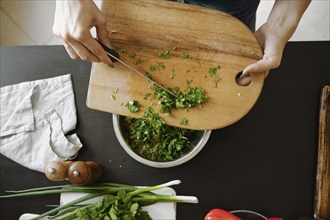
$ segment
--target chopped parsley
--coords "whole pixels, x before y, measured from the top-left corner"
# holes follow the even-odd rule
[[[200,62],[200,60],[198,56],[194,56],[196,57],[190,55],[190,54],[185,52],[181,52],[181,56],[187,59],[190,59],[194,61],[195,62],[199,63],[199,65],[201,65]]]
[[[162,68],[164,70],[166,67],[164,63],[162,62],[157,62],[158,67]]]
[[[130,52],[128,53],[131,58],[135,58],[136,54],[134,52]]]
[[[209,70],[209,75],[214,78],[214,87],[216,88],[218,83],[221,79],[219,75],[217,74],[217,70],[220,69],[220,66],[216,67],[210,67]]]
[[[188,119],[184,118],[183,118],[180,123],[182,125],[187,125],[188,121]]]
[[[204,103],[208,101],[208,97],[205,94],[204,90],[200,87],[191,87],[190,85],[192,81],[186,81],[187,85],[183,93],[179,87],[173,87],[169,88],[170,91],[174,93],[177,97],[174,96],[155,84],[153,84],[149,87],[154,91],[154,97],[158,98],[160,106],[161,106],[161,112],[167,114],[171,114],[171,110],[179,108],[184,109],[191,108],[196,106],[200,106]]]
[[[176,74],[175,75],[175,71],[176,70],[172,69],[172,74],[171,72],[170,78],[173,79],[174,78]]]
[[[122,132],[127,135],[125,138],[131,148],[141,156],[147,159],[155,161],[171,161],[183,156],[192,150],[193,146],[192,137],[198,132],[196,131],[165,125],[165,122],[158,114],[154,112],[152,108],[147,108],[144,112],[143,117],[138,119],[126,117],[122,120],[123,128],[128,130],[128,132]]]
[[[167,50],[164,52],[163,53],[158,50],[158,54],[160,58],[161,57],[165,59],[167,59],[171,58],[170,53],[170,52],[171,51]]]
[[[120,50],[120,54],[121,53],[125,55],[127,54],[127,50],[123,48],[123,49]]]
[[[139,101],[134,100],[130,100],[126,105],[126,106],[130,112],[135,113],[139,111],[141,106],[138,102]]]
[[[143,63],[144,61],[144,60],[140,58],[136,60],[132,63],[136,65]]]
[[[156,66],[154,65],[150,65],[149,70],[151,72],[157,71],[156,70]]]

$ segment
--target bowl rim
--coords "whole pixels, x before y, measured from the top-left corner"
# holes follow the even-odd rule
[[[203,149],[209,138],[211,133],[211,130],[202,130],[204,131],[203,135],[201,139],[195,147],[188,153],[182,157],[172,161],[162,162],[160,162],[148,160],[142,157],[133,151],[128,145],[121,134],[119,124],[119,117],[122,115],[114,114],[113,112],[113,125],[115,133],[116,136],[120,144],[126,152],[127,153],[134,159],[139,162],[152,167],[159,168],[167,168],[177,166],[182,164],[185,163],[190,160],[194,157]]]

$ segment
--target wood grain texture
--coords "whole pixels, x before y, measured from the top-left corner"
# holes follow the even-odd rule
[[[165,70],[151,72],[152,79],[166,87],[179,86],[183,91],[187,80],[192,80],[191,87],[202,86],[210,100],[200,108],[193,108],[188,111],[180,110],[173,111],[173,116],[163,116],[167,124],[182,127],[201,130],[222,128],[236,122],[249,112],[260,95],[264,79],[264,74],[254,74],[250,86],[241,86],[236,83],[235,76],[248,65],[262,58],[263,53],[253,34],[245,25],[235,18],[225,13],[197,6],[165,1],[133,0],[103,1],[102,11],[108,20],[108,30],[117,30],[111,36],[112,43],[118,51],[123,48],[136,53],[135,59],[121,53],[121,59],[143,73],[158,62],[163,62],[166,66]],[[154,109],[159,110],[156,100],[144,99],[145,93],[152,93],[149,82],[123,66],[119,63],[115,63],[115,69],[101,63],[93,63],[87,99],[87,107],[103,111],[136,117],[142,116],[143,111],[131,114],[124,105],[130,100],[137,100],[145,107],[152,105]],[[208,73],[210,67],[216,67],[220,66],[218,73],[221,78],[216,88],[214,86],[214,80]],[[166,59],[158,56],[157,50],[163,51],[170,50],[171,59]],[[200,62],[182,57],[182,52],[188,53],[192,56],[198,56]],[[189,120],[188,125],[184,126],[179,124],[183,116]],[[143,63],[137,65],[133,63],[139,59],[143,59]],[[170,78],[174,71],[176,76]]]
[[[317,173],[316,180],[315,203],[314,217],[318,220],[330,220],[330,86],[325,86],[322,91],[321,101],[320,108],[319,131],[318,157]]]

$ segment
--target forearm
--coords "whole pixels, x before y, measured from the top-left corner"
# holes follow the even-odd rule
[[[312,0],[276,0],[266,23],[269,29],[276,35],[282,39],[285,44],[291,37],[295,31],[303,14],[307,8],[311,1]]]

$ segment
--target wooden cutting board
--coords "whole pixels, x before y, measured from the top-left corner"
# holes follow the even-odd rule
[[[107,20],[108,30],[116,30],[111,35],[111,40],[118,53],[122,48],[137,55],[133,58],[129,55],[120,54],[121,59],[143,73],[149,71],[154,80],[167,88],[177,86],[184,90],[187,80],[192,80],[191,87],[201,86],[210,100],[201,107],[196,107],[187,111],[179,109],[172,112],[172,117],[160,114],[169,125],[199,130],[218,129],[229,125],[239,120],[251,110],[262,90],[265,74],[252,74],[252,83],[247,86],[241,86],[236,83],[236,76],[248,65],[262,59],[263,53],[252,32],[242,23],[237,19],[227,14],[214,10],[192,5],[166,1],[138,0],[114,0],[110,1],[103,1],[102,10]],[[135,117],[141,117],[145,108],[151,106],[158,112],[159,108],[157,100],[152,99],[152,95],[145,99],[145,94],[153,92],[149,87],[150,83],[146,80],[117,62],[112,68],[102,63],[93,63],[91,73],[87,101],[87,106],[97,110]],[[131,100],[137,100],[143,107],[139,113],[130,113],[125,104]],[[215,87],[215,79],[209,73],[209,69],[217,67],[217,73],[221,79]],[[168,50],[171,57],[167,59],[159,56],[159,52],[163,53]],[[179,125],[183,117],[189,120],[187,125]],[[152,65],[158,66],[159,70],[148,71]],[[186,58],[182,56],[184,52],[194,58]],[[165,69],[162,68],[160,62],[164,63]]]

